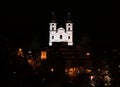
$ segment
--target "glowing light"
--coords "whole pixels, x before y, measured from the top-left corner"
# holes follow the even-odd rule
[[[120,65],[117,66],[120,68]]]
[[[41,60],[46,60],[47,56],[47,51],[41,51]]]
[[[90,79],[93,80],[94,76],[90,76]]]
[[[105,84],[103,85],[107,86],[110,86],[111,84],[111,80],[113,79],[109,78],[111,77],[107,75],[105,76],[104,77]]]
[[[86,55],[90,56],[89,55],[91,54],[87,52]]]
[[[109,71],[107,70],[103,73],[108,74]]]
[[[40,60],[39,58],[35,59],[28,59],[27,61],[29,65],[33,67],[34,70],[35,68],[40,66],[41,65]]]
[[[20,47],[17,53],[17,57],[18,56],[24,57],[23,53],[21,48]]]
[[[97,70],[100,71],[100,69]]]
[[[12,72],[15,74],[16,74],[16,72]]]
[[[55,71],[53,70],[55,69],[51,68],[51,72]]]
[[[29,58],[28,63],[33,66],[34,64],[34,62],[31,58],[30,60]]]
[[[81,73],[83,73],[88,72],[88,73],[92,71],[89,69],[87,69],[87,71],[81,66],[77,67],[75,67],[67,68],[65,70],[66,75],[68,75],[70,77],[76,77]]]
[[[29,51],[27,52],[31,54],[32,52],[33,51]]]
[[[88,69],[86,69],[86,73],[89,73],[93,70]]]
[[[94,87],[95,87],[95,85],[93,81],[92,83],[89,83]]]
[[[20,49],[19,47],[19,51],[22,51],[21,47]]]
[[[73,76],[74,74],[74,68],[70,68],[68,74],[69,72],[69,75]]]

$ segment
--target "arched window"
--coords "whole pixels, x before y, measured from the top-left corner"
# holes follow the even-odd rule
[[[62,35],[60,35],[60,39],[62,39]]]
[[[67,25],[70,26],[70,24]]]
[[[68,29],[70,32],[70,27]]]
[[[52,30],[54,30],[54,27],[52,27]]]
[[[68,36],[68,39],[70,39],[70,36]]]
[[[52,36],[52,39],[54,39],[54,36]]]

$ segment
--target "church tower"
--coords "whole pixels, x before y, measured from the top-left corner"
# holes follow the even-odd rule
[[[68,12],[68,17],[66,25],[66,31],[67,37],[68,45],[73,45],[73,23],[71,21],[71,14],[72,13]]]
[[[62,27],[57,28],[57,24],[55,20],[55,14],[53,11],[52,16],[52,20],[50,24],[48,25],[50,26],[49,33],[49,46],[52,46],[52,43],[55,42],[67,42],[68,44],[68,46],[72,46],[73,44],[73,24],[70,19],[70,15],[71,16],[69,12],[68,14],[68,18],[66,24],[66,29]]]
[[[56,32],[57,26],[57,24],[55,18],[55,14],[56,13],[52,12],[52,18],[51,23],[49,23],[50,28],[49,33],[49,46],[52,46],[52,42],[53,42],[55,37],[54,36]]]

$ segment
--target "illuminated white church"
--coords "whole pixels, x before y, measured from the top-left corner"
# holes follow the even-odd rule
[[[53,44],[53,42],[67,42],[68,47],[69,46],[72,46],[73,44],[73,24],[70,19],[70,13],[68,13],[68,19],[66,23],[65,24],[66,27],[65,28],[61,27],[57,27],[57,24],[55,20],[54,19],[53,17],[53,21],[52,19],[51,23],[49,23],[49,29],[50,27],[49,32],[49,46],[52,46]],[[54,17],[54,12],[53,15]]]

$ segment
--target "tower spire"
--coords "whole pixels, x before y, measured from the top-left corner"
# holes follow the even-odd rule
[[[56,22],[56,16],[54,10],[53,10],[51,14],[52,14],[52,17],[51,22]]]
[[[67,14],[67,22],[71,22],[71,13],[69,11]]]

